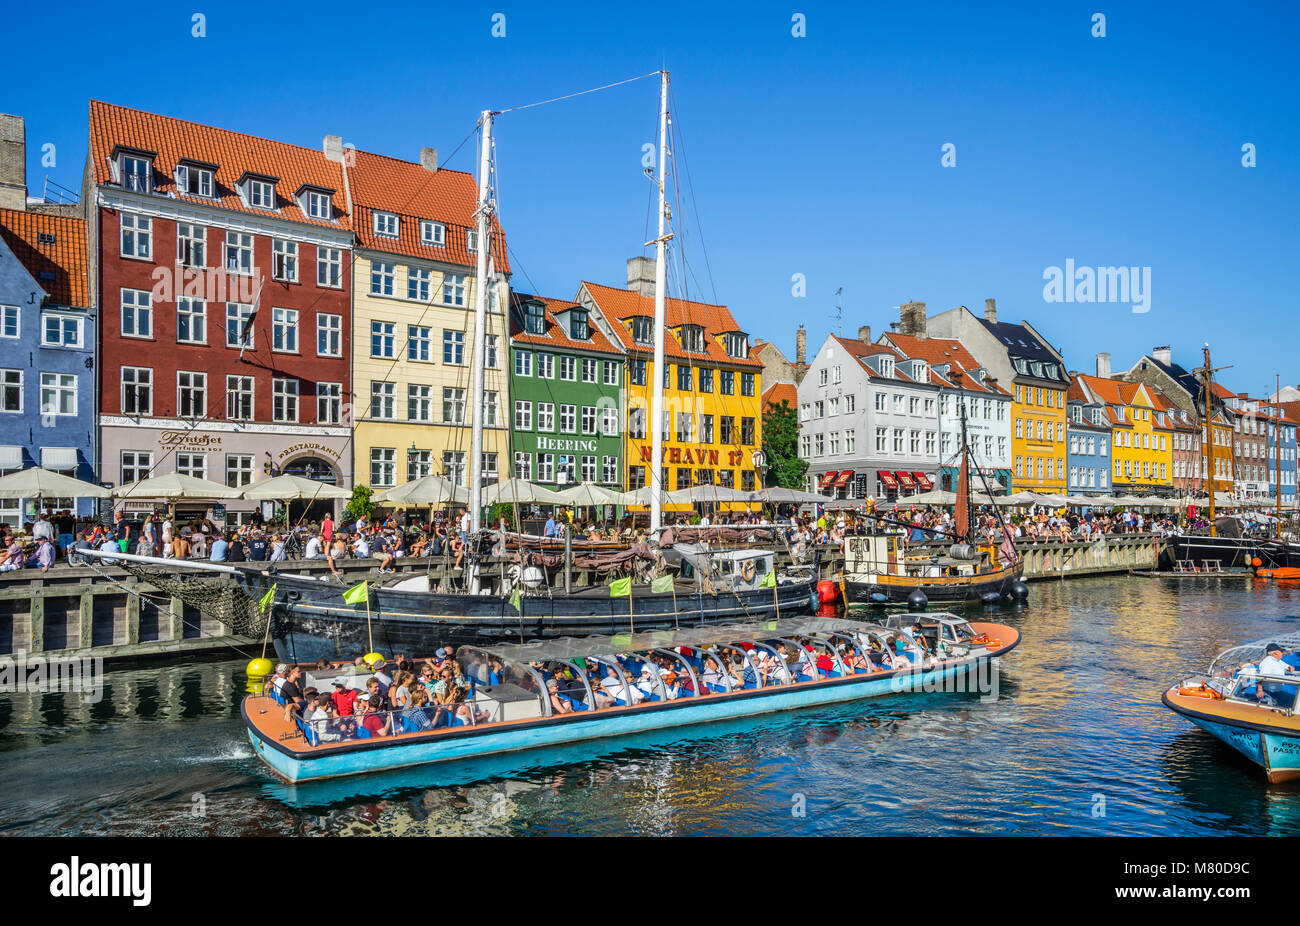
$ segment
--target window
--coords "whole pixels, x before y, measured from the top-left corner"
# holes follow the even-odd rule
[[[755,419],[751,417],[741,417],[741,434],[740,441],[741,445],[753,445],[756,443],[755,436]]]
[[[465,460],[466,455],[464,451],[443,451],[443,467],[446,478],[459,486],[465,484],[466,467]]]
[[[0,373],[0,412],[22,413],[22,398],[23,394],[22,371],[15,369],[2,369]]]
[[[693,442],[694,437],[693,432],[693,419],[691,414],[687,413],[677,413],[676,438],[679,442],[688,443]]]
[[[331,197],[327,193],[308,190],[307,195],[307,210],[309,217],[328,221],[332,219]]]
[[[743,358],[748,356],[748,340],[746,335],[742,333],[727,333],[724,340],[727,355],[734,358]],[[835,370],[834,382],[840,382],[839,369],[836,365]]]
[[[597,360],[586,358],[581,359],[581,381],[585,383],[595,383],[597,380]]]
[[[549,453],[539,453],[537,456],[537,481],[547,483],[554,482],[554,455]]]
[[[627,432],[629,437],[635,439],[644,439],[646,435],[646,421],[647,413],[645,407],[635,407],[629,410],[628,421],[628,428]]]
[[[342,399],[341,383],[318,382],[316,387],[317,395],[317,423],[322,425],[329,424],[340,424]]]
[[[431,299],[431,271],[426,268],[408,267],[407,271],[408,281],[408,299],[428,303]]]
[[[465,275],[449,273],[444,275],[442,289],[442,299],[444,304],[458,306],[465,306]]]
[[[596,408],[593,406],[582,406],[581,413],[581,432],[584,434],[596,434]]]
[[[226,417],[230,420],[252,420],[254,407],[254,380],[252,376],[245,376],[227,375],[226,382],[227,401],[226,406]]]
[[[372,357],[391,359],[395,358],[395,324],[391,322],[371,321],[371,338],[370,353]]]
[[[443,362],[446,364],[463,365],[464,341],[464,331],[443,330]]]
[[[123,189],[145,193],[152,192],[151,177],[151,171],[152,165],[149,159],[143,157],[130,155],[123,155],[121,161],[121,180]]]
[[[741,392],[742,396],[754,396],[755,392],[755,374],[747,372],[741,374]]]
[[[179,371],[177,375],[177,385],[178,411],[180,416],[186,418],[195,418],[206,417],[207,413],[206,390],[206,374],[201,372]]]
[[[484,393],[483,414],[483,422],[485,426],[494,427],[497,425],[497,401],[498,393],[494,391],[487,391]]]
[[[266,209],[274,209],[276,205],[273,184],[267,181],[251,178],[247,182],[247,196],[250,207]]]
[[[79,317],[48,312],[43,314],[42,346],[53,347],[64,347],[77,348],[81,347],[81,321]]]
[[[734,416],[720,416],[719,436],[721,444],[728,445],[734,442]]]
[[[152,369],[123,366],[121,370],[122,414],[134,416],[147,415],[152,414]]]
[[[227,302],[226,307],[226,347],[247,347],[252,348],[254,343],[253,318],[253,309],[251,304],[233,303]]]
[[[600,432],[603,436],[610,437],[618,437],[620,432],[618,408],[605,407],[601,409],[601,419]],[[710,434],[711,432],[711,415],[710,418]]]
[[[619,386],[618,367],[617,363],[610,361],[602,361],[602,381],[604,385]]]
[[[629,376],[631,385],[646,386],[646,361],[639,359],[631,359],[629,362]]]
[[[485,335],[485,369],[498,369],[498,353],[499,337],[496,335]]]
[[[371,448],[370,455],[370,479],[371,487],[390,487],[395,485],[396,471],[396,450],[392,448]]]
[[[253,477],[253,454],[228,454],[225,459],[226,465],[226,485],[231,488],[238,488],[251,484]]]
[[[247,275],[251,275],[253,271],[253,235],[232,231],[226,231],[225,264],[227,272]]]
[[[152,255],[152,218],[122,212],[120,219],[121,257],[149,260]]]
[[[130,484],[148,478],[152,465],[152,456],[151,452],[131,451],[124,451],[121,455],[121,479],[123,484]]]
[[[206,227],[197,224],[182,222],[177,222],[177,261],[184,266],[191,267],[205,267],[205,251]]]
[[[819,400],[813,403],[813,410],[812,417],[815,419],[820,419],[825,417],[825,404],[823,401]]]
[[[516,430],[526,431],[531,430],[532,424],[532,401],[516,400],[514,404],[514,426]]]
[[[677,388],[682,391],[692,391],[692,369],[689,365],[679,364],[677,367]]]
[[[272,378],[273,420],[280,422],[298,422],[298,381],[293,379]]]
[[[296,353],[298,348],[298,311],[293,309],[279,308],[272,308],[272,349],[281,352]]]
[[[677,489],[689,488],[691,485],[691,470],[687,468],[679,468],[677,471]]]
[[[586,341],[590,339],[590,330],[588,314],[585,310],[575,309],[570,312],[569,326],[571,339],[577,341]]]
[[[432,387],[428,385],[416,384],[408,384],[408,396],[407,417],[408,421],[432,422]]]
[[[514,476],[526,480],[532,480],[532,454],[525,452],[516,452],[514,455]]]
[[[574,357],[566,355],[560,355],[559,376],[560,380],[574,381],[576,377],[576,362]]]
[[[40,383],[40,407],[42,415],[59,416],[75,416],[77,408],[77,383],[75,374],[48,373],[42,372]]]
[[[608,484],[615,484],[619,482],[619,476],[618,457],[607,455],[602,457],[601,477],[601,481]]]
[[[426,362],[431,361],[432,329],[428,327],[414,326],[408,326],[407,353],[407,360]]]
[[[571,405],[563,404],[559,406],[560,416],[560,431],[564,433],[576,433],[576,405]]]
[[[378,381],[371,381],[370,417],[374,419],[395,419],[395,386],[392,382]]]
[[[597,457],[593,455],[582,455],[580,462],[580,468],[581,478],[583,482],[595,482],[597,475]]]
[[[206,464],[205,455],[200,453],[176,453],[176,470],[178,474],[200,479],[206,479]]]
[[[467,251],[470,253],[477,253],[477,243],[478,237],[477,232],[473,229],[467,229],[466,233]]]
[[[700,353],[705,351],[705,336],[703,327],[693,325],[683,325],[681,329],[681,341],[683,349],[688,352]]]
[[[407,482],[432,474],[433,470],[432,463],[432,451],[417,449],[413,451],[407,450]]]
[[[298,282],[298,246],[297,242],[278,239],[273,239],[272,246],[272,279],[281,281]]]
[[[555,407],[554,403],[548,403],[538,402],[536,407],[537,409],[537,431],[553,432],[555,429]]]
[[[463,424],[465,419],[465,389],[459,388],[443,387],[443,423]]]
[[[316,247],[317,286],[336,288],[341,287],[342,253],[341,249],[321,246]]]
[[[528,351],[516,351],[514,355],[514,370],[516,376],[525,377],[532,375],[532,353]]]
[[[733,371],[723,370],[719,372],[720,380],[720,387],[719,392],[724,395],[734,395],[734,379],[735,375]]]
[[[399,233],[399,220],[395,214],[376,211],[373,215],[373,230],[376,235],[397,238]]]
[[[645,317],[634,317],[632,320],[632,334],[634,343],[646,345],[653,343],[653,320]]]
[[[548,353],[543,353],[539,352],[537,355],[537,376],[541,378],[550,379],[555,379],[555,355]]]
[[[845,444],[845,454],[851,454],[855,452],[856,447],[855,430],[853,429],[849,429],[844,432]]]
[[[893,430],[893,452],[902,454],[904,450],[904,430],[897,428]]]
[[[341,326],[342,316],[335,314],[317,313],[317,355],[322,356],[341,356]]]
[[[390,262],[372,261],[371,272],[370,293],[374,295],[392,296],[394,291],[395,264]]]
[[[529,302],[523,305],[523,319],[525,332],[529,334],[541,335],[546,333],[545,309],[541,303]]]
[[[206,306],[203,301],[183,296],[178,296],[176,301],[177,321],[177,341],[181,343],[206,344]]]
[[[141,290],[121,289],[121,335],[125,337],[152,338],[152,311],[149,292]]]
[[[440,247],[445,247],[445,226],[441,223],[435,222],[428,220],[421,220],[420,226],[421,232],[421,243],[425,245]]]

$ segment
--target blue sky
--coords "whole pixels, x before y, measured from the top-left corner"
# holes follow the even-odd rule
[[[1284,382],[1299,383],[1296,254],[1300,254],[1296,51],[1300,13],[1296,4],[1035,3],[832,6],[807,3],[617,5],[609,9],[498,1],[486,5],[210,4],[142,4],[106,16],[103,6],[25,6],[9,12],[18,22],[1,109],[27,117],[29,187],[38,194],[44,177],[78,188],[86,147],[86,100],[91,97],[311,146],[330,133],[368,150],[415,159],[422,145],[438,146],[447,167],[474,170],[473,141],[446,163],[483,108],[504,109],[669,67],[693,202],[684,186],[679,231],[694,275],[687,295],[730,305],[745,328],[793,353],[793,327],[804,321],[812,350],[834,327],[835,289],[843,286],[843,332],[884,331],[905,300],[925,301],[931,313],[996,297],[1001,320],[1029,319],[1063,351],[1071,368],[1091,373],[1095,352],[1110,351],[1119,369],[1156,344],[1172,344],[1175,358],[1191,367],[1208,339],[1229,387],[1262,395],[1280,371]],[[625,258],[641,253],[649,217],[640,146],[654,139],[658,84],[645,80],[566,102],[503,114],[497,124],[500,205],[519,289],[571,297],[581,279],[621,284]],[[1150,312],[1135,315],[1128,305],[1045,303],[1043,272],[1069,259],[1079,266],[1151,267]],[[206,38],[191,36],[191,7],[206,15]],[[57,167],[39,164],[44,142],[57,145]],[[806,38],[790,35],[794,12],[806,14]],[[1091,36],[1093,12],[1106,14],[1106,37]],[[955,145],[956,167],[941,167],[942,145]],[[1257,167],[1241,166],[1245,143],[1256,145]],[[505,13],[506,37],[490,35],[496,12]],[[795,273],[806,276],[807,296],[790,294]]]

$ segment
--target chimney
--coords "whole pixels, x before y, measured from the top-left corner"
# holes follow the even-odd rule
[[[801,323],[796,332],[796,365],[801,367],[806,365],[806,330]]]
[[[437,172],[438,168],[438,152],[437,148],[423,147],[420,152],[420,164],[422,168],[430,172]]]
[[[22,116],[0,114],[0,207],[24,211],[27,203],[27,191],[25,173],[25,123]]]
[[[997,313],[995,299],[991,297],[985,299],[984,319],[990,323],[997,324]]]
[[[871,343],[871,330],[870,326],[864,326],[859,326],[858,335],[858,340],[868,344]]]
[[[1153,347],[1152,357],[1158,362],[1167,366],[1171,364],[1171,349],[1169,345]]]
[[[655,294],[655,261],[647,257],[642,256],[627,259],[627,289],[648,298],[653,298]]]
[[[343,162],[343,146],[341,136],[331,135],[324,136],[322,149],[324,156],[327,160],[339,163]]]
[[[900,305],[900,321],[898,329],[900,334],[911,335],[921,339],[926,339],[926,303],[913,301]]]
[[[1111,374],[1111,357],[1109,353],[1098,353],[1096,356],[1096,376],[1100,378],[1110,378]]]

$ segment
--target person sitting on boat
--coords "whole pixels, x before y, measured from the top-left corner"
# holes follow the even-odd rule
[[[414,687],[414,676],[408,672],[398,674],[388,692],[390,702],[393,710],[405,710],[410,707],[412,696],[411,688]]]
[[[385,691],[382,687],[380,682],[376,677],[372,676],[367,683],[367,693],[370,698],[379,698],[384,710],[391,710],[391,703],[388,699]]]
[[[382,697],[372,693],[366,704],[366,708],[361,723],[374,736],[393,735],[393,714],[389,712]]]
[[[636,705],[646,698],[644,694],[634,686],[626,686],[613,666],[605,666],[606,677],[601,681],[601,687],[613,698],[628,704]]]
[[[866,660],[855,646],[847,643],[841,645],[840,652],[841,661],[850,672],[869,671],[870,668]]]
[[[429,714],[430,699],[428,691],[418,684],[412,691],[410,708],[403,712],[402,717],[405,723],[415,727],[417,731],[432,730],[435,724]]]
[[[303,713],[304,724],[313,732],[317,742],[336,742],[343,738],[338,731],[330,728],[330,724],[332,703],[329,695],[323,694],[317,694],[308,704]]]
[[[1284,650],[1280,644],[1270,642],[1266,648],[1266,655],[1259,663],[1256,671],[1261,675],[1283,677],[1296,674],[1296,670],[1283,660]],[[1280,700],[1294,700],[1294,687],[1275,682],[1262,681],[1257,685],[1255,694],[1260,703],[1271,705]]]
[[[705,660],[705,667],[700,677],[702,683],[706,686],[713,686],[706,689],[711,692],[715,687],[725,692],[730,690],[731,675],[723,670],[718,660],[712,655],[708,655]]]
[[[382,694],[389,695],[389,690],[393,684],[393,678],[387,673],[388,663],[382,659],[377,659],[372,666],[372,677],[380,683]]]
[[[426,662],[421,666],[419,676],[416,683],[416,687],[425,689],[430,694],[432,694],[433,689],[437,682],[437,673],[435,667],[430,663]]]
[[[547,681],[547,694],[550,701],[553,712],[559,714],[571,713],[574,709],[570,701],[560,695],[559,684],[555,678],[552,678]]]
[[[359,693],[348,686],[343,678],[338,677],[333,680],[334,691],[331,696],[335,709],[340,716],[348,716],[354,713],[355,703]]]

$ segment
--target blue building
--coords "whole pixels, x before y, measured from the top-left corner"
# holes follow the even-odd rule
[[[1102,404],[1089,401],[1075,376],[1066,396],[1067,424],[1067,475],[1066,494],[1074,496],[1097,496],[1110,494],[1112,486],[1111,479],[1112,467],[1109,453],[1112,428],[1108,409]]]
[[[1277,452],[1280,445],[1281,451],[1281,497],[1284,505],[1293,505],[1297,497],[1297,441],[1296,437],[1297,423],[1289,417],[1281,406],[1264,404],[1261,414],[1268,417],[1267,436],[1267,459],[1269,490],[1272,497],[1278,497],[1278,473]]]
[[[95,481],[95,438],[96,404],[94,370],[96,336],[94,316],[88,295],[86,222],[82,218],[45,211],[0,209],[0,474],[38,466],[86,481]],[[15,527],[34,519],[36,501],[0,500],[0,520]],[[52,511],[74,510],[81,515],[94,514],[94,500],[47,499],[44,506]]]

